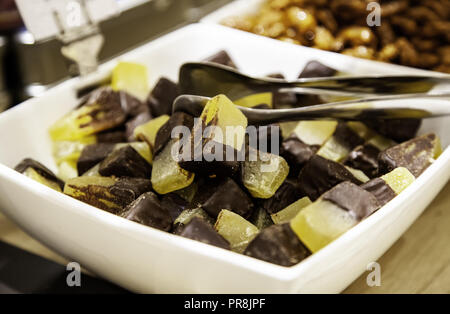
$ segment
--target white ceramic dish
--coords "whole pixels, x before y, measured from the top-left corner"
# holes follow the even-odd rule
[[[25,157],[32,157],[54,169],[47,127],[77,104],[73,87],[80,83],[105,74],[114,66],[115,60],[103,65],[98,74],[81,80],[77,78],[63,83],[45,93],[42,97],[32,99],[0,115],[0,209],[32,236],[69,259],[75,261],[95,273],[133,291],[169,293],[339,293],[359,276],[370,262],[375,261],[388,249],[422,212],[448,180],[450,175],[450,148],[445,152],[413,185],[382,209],[352,229],[336,241],[298,265],[290,268],[281,267],[166,233],[134,223],[95,208],[52,190],[10,169]],[[162,75],[176,79],[179,66],[186,61],[200,60],[222,49],[226,49],[243,71],[253,75],[262,75],[280,71],[290,78],[296,77],[306,62],[314,58],[343,71],[362,73],[400,73],[418,71],[353,58],[279,42],[216,25],[197,24],[189,26],[143,46],[119,58],[143,63],[148,66],[152,84]],[[425,122],[421,132],[433,130],[442,136],[445,147],[450,143],[450,120],[437,119]]]

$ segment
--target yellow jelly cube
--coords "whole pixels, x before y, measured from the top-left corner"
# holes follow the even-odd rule
[[[149,91],[148,75],[146,66],[139,64],[127,62],[119,62],[113,70],[112,73],[112,80],[111,87],[116,91],[124,91],[132,95],[141,100],[145,100],[148,95]]]
[[[408,169],[400,167],[401,168],[397,168],[391,172],[381,177],[392,189],[398,196],[403,190],[404,190],[411,184],[415,181],[415,177],[414,176]]]
[[[275,224],[281,224],[289,222],[294,218],[295,218],[300,211],[312,203],[309,197],[304,197],[280,211],[270,216]]]

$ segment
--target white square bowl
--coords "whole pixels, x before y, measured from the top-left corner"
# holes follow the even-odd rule
[[[76,106],[75,87],[79,84],[108,73],[118,60],[113,60],[101,67],[98,73],[86,78],[69,80],[48,91],[41,97],[32,99],[0,115],[0,209],[32,236],[69,259],[78,263],[95,273],[130,290],[138,292],[187,293],[337,293],[343,290],[361,274],[369,263],[377,260],[418,217],[449,179],[450,173],[450,149],[446,149],[443,155],[410,187],[386,206],[325,248],[294,267],[285,268],[153,229],[110,214],[50,189],[16,172],[12,169],[22,158],[31,157],[55,169],[51,154],[51,142],[46,130],[57,119]],[[183,62],[200,60],[222,49],[226,49],[241,69],[248,74],[257,75],[280,72],[291,78],[295,78],[308,60],[319,60],[341,71],[356,73],[424,73],[416,70],[368,61],[280,42],[216,25],[195,24],[174,32],[118,58],[142,63],[148,66],[152,84],[162,75],[176,80],[179,67]],[[446,148],[450,140],[449,119],[433,119],[425,122],[420,132],[434,131],[441,136]]]

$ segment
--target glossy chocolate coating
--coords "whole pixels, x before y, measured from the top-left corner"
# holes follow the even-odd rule
[[[237,69],[237,67],[229,55],[226,51],[223,50],[205,59],[204,61],[209,62],[211,62],[227,66]]]
[[[43,177],[58,184],[63,190],[64,186],[64,182],[57,177],[53,172],[42,164],[35,160],[28,158],[27,158],[22,161],[14,168],[17,172],[24,173],[28,168],[32,168],[39,174]]]
[[[159,229],[165,231],[169,231],[171,227],[172,223],[172,219],[169,213],[166,209],[162,208],[160,202],[155,194],[151,192],[149,192],[142,195],[128,206],[125,210],[121,215],[123,217],[129,220],[151,227]]]
[[[379,178],[376,178],[360,186],[362,188],[374,195],[377,199],[380,206],[383,206],[396,197],[396,193],[395,192],[383,179]]]
[[[144,193],[152,191],[152,186],[151,181],[147,179],[137,178],[128,178],[124,177],[119,179],[116,183],[109,188],[109,192],[117,198],[119,203],[124,207],[131,203]]]
[[[235,181],[230,178],[225,178],[221,179],[209,180],[199,187],[198,195],[195,198],[194,203],[198,204],[210,215],[215,219],[222,209],[227,209],[236,213],[245,218],[249,218],[252,213],[254,205],[250,198],[239,186]]]
[[[330,77],[335,75],[337,71],[336,70],[325,65],[317,61],[312,61],[308,62],[299,76],[299,78],[305,78],[324,77]]]
[[[263,208],[270,214],[274,214],[282,210],[291,204],[297,201],[305,195],[300,191],[298,186],[292,181],[286,180],[280,187],[276,192],[274,196],[266,200],[262,200],[260,204],[262,208]]]
[[[225,249],[229,250],[230,246],[228,242],[219,234],[215,231],[213,227],[202,219],[198,217],[194,217],[189,223],[180,230],[177,234],[181,236],[207,244],[219,247]]]
[[[369,178],[373,178],[377,176],[378,172],[378,155],[380,154],[380,150],[374,146],[369,144],[365,144],[367,145],[358,146],[350,153],[345,162],[345,165],[355,169],[358,169],[364,172]]]
[[[144,111],[128,121],[125,126],[126,128],[125,134],[127,141],[132,142],[136,140],[134,136],[134,132],[135,128],[151,120],[153,118],[152,117],[149,111]]]
[[[323,197],[324,200],[332,202],[342,208],[350,212],[355,217],[359,220],[361,220],[369,216],[381,207],[377,199],[374,195],[360,187],[350,182],[344,182],[339,184],[329,191],[324,194]]]
[[[306,164],[300,173],[298,181],[300,189],[313,201],[317,200],[321,195],[343,181],[350,181],[358,185],[362,183],[351,174],[343,165],[324,158],[315,154]]]
[[[280,225],[274,225],[263,230],[253,239],[245,250],[244,254],[261,260],[277,264],[283,266],[293,266],[309,256],[311,253],[300,241],[288,224],[284,224]]]
[[[161,200],[161,206],[167,210],[171,216],[173,221],[175,221],[182,212],[189,207],[189,202],[188,202],[178,195],[174,193],[170,193],[168,194],[163,196]]]
[[[416,119],[390,119],[386,120],[378,119],[373,119],[362,121],[377,132],[395,141],[399,142],[403,142],[411,139],[415,137],[421,125],[422,120]]]
[[[126,138],[125,131],[121,128],[116,128],[116,129],[103,132],[99,133],[96,135],[97,143],[122,143],[126,142]]]
[[[102,176],[131,177],[138,178],[150,178],[152,169],[151,165],[133,148],[131,146],[127,146],[120,149],[114,151],[105,159],[100,163],[99,172]]]
[[[129,117],[133,117],[137,115],[145,110],[148,111],[148,107],[145,104],[135,97],[126,92],[122,91],[119,91],[119,95],[122,109]]]
[[[299,139],[295,136],[292,136],[287,139],[283,141],[281,147],[280,154],[288,163],[290,168],[289,177],[298,177],[300,171],[303,167],[310,159],[315,153],[315,149],[308,145],[304,143]]]
[[[155,143],[154,151],[154,155],[157,155],[167,144],[172,138],[172,130],[178,126],[185,126],[191,130],[193,126],[194,122],[194,118],[190,115],[182,112],[175,112],[170,118],[159,130],[156,136]]]
[[[115,144],[111,143],[101,143],[97,144],[87,145],[82,151],[77,163],[78,174],[81,176],[87,171],[102,161],[114,150]]]
[[[379,168],[380,174],[385,174],[392,171],[396,168],[401,167],[407,168],[416,178],[431,165],[434,151],[434,144],[437,139],[435,134],[427,134],[429,135],[422,136],[392,147],[382,152],[379,156]]]
[[[162,76],[159,80],[150,94],[147,100],[147,103],[151,110],[151,114],[155,117],[158,117],[165,114],[170,115],[172,114],[172,106],[174,101],[180,94],[179,89],[177,84],[166,78]]]
[[[344,123],[339,123],[337,126],[335,131],[333,135],[337,142],[348,149],[352,149],[364,143],[364,140],[358,135],[350,128]]]

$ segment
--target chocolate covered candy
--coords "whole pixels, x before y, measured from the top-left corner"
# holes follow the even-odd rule
[[[86,146],[82,151],[80,156],[77,162],[77,167],[79,175],[82,175],[93,167],[97,164],[104,160],[115,148],[115,144],[107,143],[102,143],[100,144],[95,144]]]
[[[166,123],[171,117],[167,115],[163,115],[151,120],[150,121],[135,128],[133,132],[134,138],[138,139],[138,140],[147,142],[150,147],[154,150],[156,138],[158,132],[162,126],[166,124]]]
[[[336,70],[321,63],[317,61],[312,61],[308,62],[299,76],[299,78],[305,78],[324,77],[330,77],[335,75],[337,71]]]
[[[92,93],[87,102],[79,108],[72,111],[56,122],[50,127],[49,132],[52,139],[56,141],[62,141],[67,140],[69,141],[78,140],[82,138],[105,130],[114,128],[125,122],[127,114],[122,108],[120,94],[109,88],[103,88]]]
[[[264,200],[260,202],[262,208],[264,208],[269,214],[273,214],[278,212],[285,208],[296,201],[303,197],[304,195],[299,188],[297,184],[290,180],[285,180],[281,186],[271,198]]]
[[[378,119],[372,119],[368,120],[363,121],[378,133],[398,142],[403,142],[411,139],[415,137],[421,125],[421,120],[417,119],[390,119],[386,120]]]
[[[152,119],[152,117],[149,111],[145,111],[141,113],[140,113],[128,121],[125,126],[126,128],[125,135],[126,139],[130,142],[137,140],[134,133],[135,129],[140,126],[146,123]]]
[[[220,213],[214,226],[215,230],[230,243],[231,249],[232,250],[239,253],[242,253],[250,242],[259,232],[258,228],[245,219],[239,215],[228,210],[223,209]]]
[[[340,183],[346,181],[350,181],[358,185],[362,183],[347,169],[343,165],[326,159],[315,154],[309,161],[301,171],[298,179],[299,187],[312,201],[316,200],[324,193]]]
[[[265,209],[261,207],[257,207],[253,212],[249,220],[252,224],[256,226],[259,230],[262,230],[274,224],[271,218]]]
[[[71,179],[66,182],[64,189],[64,193],[86,203],[115,214],[120,213],[129,204],[136,199],[142,194],[151,190],[151,184],[149,180],[134,178],[123,178],[117,179],[106,177],[85,176]]]
[[[200,189],[197,195],[193,202],[199,204],[207,213],[213,217],[217,217],[221,210],[227,209],[236,213],[246,218],[250,217],[252,213],[254,205],[252,201],[233,179],[229,178],[222,178],[224,179],[219,179],[207,181]]]
[[[299,213],[290,223],[292,229],[303,243],[313,252],[317,252],[325,246],[336,239],[355,225],[362,219],[377,210],[380,206],[375,196],[350,182],[343,182],[332,189],[319,199],[299,212]]]
[[[194,119],[191,115],[181,112],[175,112],[170,118],[158,131],[156,135],[154,149],[153,151],[155,155],[159,153],[167,144],[171,139],[180,139],[180,136],[176,137],[172,137],[172,133],[175,128],[179,126],[183,126],[188,128],[190,131],[192,128],[194,123]]]
[[[378,173],[378,155],[380,154],[380,150],[374,146],[370,144],[365,144],[367,145],[362,145],[357,147],[350,153],[345,161],[345,165],[349,166],[353,168],[358,169],[362,171],[370,178],[374,178]]]
[[[306,207],[312,203],[310,199],[308,197],[304,197],[291,204],[285,208],[271,215],[271,218],[275,224],[282,224],[290,222],[302,209]]]
[[[315,147],[308,145],[304,143],[299,139],[295,136],[291,136],[282,142],[281,147],[280,154],[287,162],[290,168],[289,177],[298,177],[300,171],[303,167],[315,153],[316,151]]]
[[[204,61],[209,62],[211,62],[227,66],[237,69],[237,67],[234,62],[231,58],[229,54],[224,50],[223,50],[205,59]]]
[[[379,165],[380,173],[383,174],[387,173],[399,167],[405,167],[416,177],[423,173],[441,153],[442,149],[439,138],[434,134],[426,134],[428,135],[421,136],[388,149],[383,152],[379,155]]]
[[[195,174],[182,169],[172,154],[173,145],[178,145],[178,140],[171,140],[165,147],[154,159],[151,180],[154,190],[159,194],[166,194],[183,189],[191,185],[195,177]]]
[[[155,194],[151,192],[146,192],[148,193],[143,194],[129,205],[125,209],[121,216],[129,220],[151,227],[159,229],[165,231],[169,231],[172,225],[172,218],[169,213],[165,208],[161,206],[160,202]]]
[[[116,150],[111,153],[100,163],[99,170],[100,175],[105,176],[127,177],[142,178],[150,178],[152,167],[135,149],[130,146],[126,146],[122,148],[117,150]]]
[[[159,80],[153,89],[147,100],[148,106],[150,107],[152,115],[155,117],[158,117],[164,115],[172,115],[172,106],[174,101],[180,94],[179,89],[177,84],[166,78],[162,76]]]
[[[174,193],[170,193],[168,194],[163,196],[161,200],[161,207],[162,207],[167,210],[172,218],[173,222],[174,221],[179,217],[181,213],[189,207],[189,202],[188,202],[184,199],[178,195]]]
[[[187,238],[218,247],[229,250],[231,245],[221,235],[216,232],[212,226],[203,219],[195,217],[177,234]]]
[[[209,214],[200,207],[195,207],[197,208],[190,208],[183,211],[177,218],[174,222],[174,232],[175,234],[179,234],[183,229],[190,221],[196,217],[201,219],[208,223],[211,227],[214,223],[215,219],[208,215]]]
[[[39,182],[57,191],[61,192],[64,186],[64,182],[57,177],[52,171],[37,161],[29,158],[26,158],[18,164],[15,168],[15,170],[38,182]]]
[[[310,255],[311,253],[300,241],[292,230],[289,224],[283,224],[281,225],[275,225],[261,231],[249,244],[244,253],[245,255],[265,261],[283,266],[292,266],[298,263]]]
[[[333,134],[323,145],[317,152],[317,156],[318,155],[333,161],[340,162],[346,158],[353,148],[364,143],[364,140],[357,135],[353,130],[344,123],[339,123],[336,128]]]

